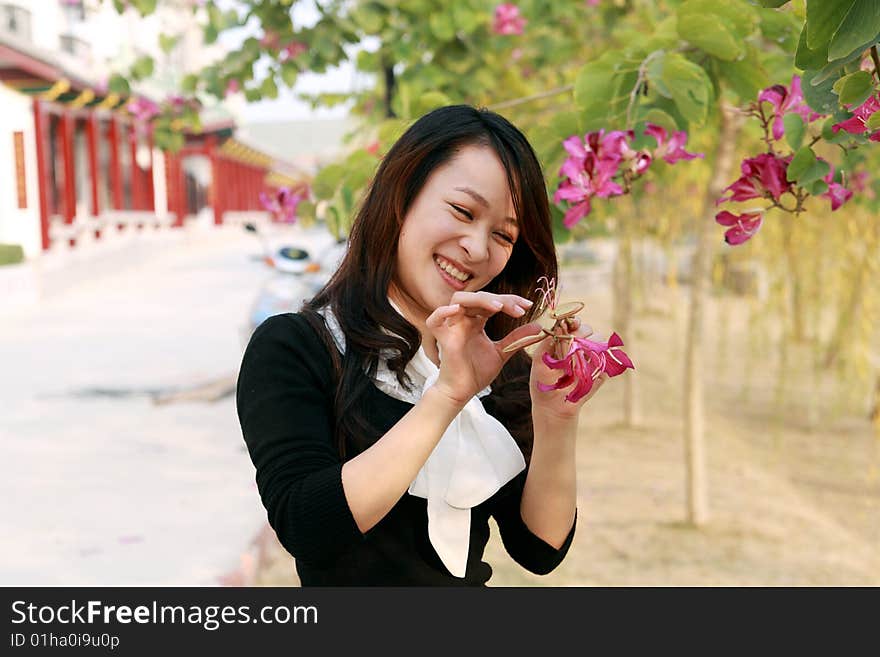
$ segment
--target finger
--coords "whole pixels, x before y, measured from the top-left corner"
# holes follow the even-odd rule
[[[461,304],[455,303],[445,306],[441,306],[435,309],[427,319],[425,324],[430,328],[438,328],[442,326],[446,319],[450,318],[462,312]]]
[[[455,292],[450,301],[460,303],[468,309],[480,309],[487,310],[492,314],[502,311],[514,317],[522,317],[532,307],[533,302],[521,296],[512,294],[497,294],[482,291],[478,292]]]

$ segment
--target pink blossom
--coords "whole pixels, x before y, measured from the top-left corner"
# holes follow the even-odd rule
[[[688,160],[705,157],[703,153],[690,153],[686,151],[684,147],[688,137],[686,131],[680,131],[674,132],[670,140],[667,132],[663,127],[649,123],[646,124],[645,133],[654,137],[657,142],[657,149],[654,154],[654,157],[659,157],[669,164],[673,164],[680,160]]]
[[[155,102],[143,97],[138,97],[127,104],[127,110],[139,121],[148,122],[160,113],[159,107]]]
[[[748,240],[757,232],[761,225],[762,221],[762,212],[747,212],[740,215],[736,215],[728,211],[722,211],[717,214],[715,218],[716,222],[723,226],[731,227],[725,233],[725,241],[729,244],[733,246],[741,244]]]
[[[588,6],[592,7],[596,7],[600,4],[601,0],[586,0],[585,4]]]
[[[299,203],[307,198],[307,194],[294,194],[290,188],[283,187],[278,189],[275,193],[271,195],[264,192],[260,192],[259,199],[261,204],[272,216],[274,221],[280,221],[284,223],[294,223],[296,220],[296,213]]]
[[[774,121],[772,127],[773,139],[780,140],[784,134],[784,127],[783,116],[788,113],[797,113],[806,124],[824,116],[814,111],[805,103],[802,92],[800,76],[794,75],[790,87],[777,84],[763,90],[758,97],[758,102],[769,102],[774,108]]]
[[[564,389],[575,383],[575,388],[566,395],[566,401],[576,402],[589,393],[595,380],[604,373],[611,377],[619,376],[627,369],[635,369],[632,361],[622,349],[623,343],[618,334],[612,333],[607,342],[600,342],[577,336],[573,337],[567,353],[563,357],[558,359],[545,352],[541,359],[549,368],[563,370],[562,374],[556,382],[550,385],[538,383],[538,388],[542,391]]]
[[[620,141],[623,133],[616,131],[605,135],[602,130],[587,134],[584,140],[577,136],[568,137],[562,145],[569,154],[558,173],[565,178],[560,184],[554,196],[554,202],[565,200],[575,203],[565,214],[564,225],[570,228],[591,211],[591,196],[598,196],[604,198],[623,194],[623,190],[613,179],[622,158]]]
[[[853,196],[853,191],[834,181],[834,166],[829,164],[829,171],[823,179],[828,185],[828,191],[821,196],[827,198],[831,201],[831,207],[832,211],[836,211]]]
[[[723,191],[731,193],[727,197],[723,196],[716,201],[716,205],[726,201],[744,201],[759,198],[772,198],[777,200],[785,193],[791,191],[792,185],[786,178],[787,168],[791,160],[791,156],[783,158],[771,153],[764,153],[755,157],[743,160],[741,167],[742,176]]]
[[[504,3],[495,7],[493,27],[492,28],[495,33],[501,35],[522,35],[527,20],[520,16],[520,10],[517,5],[510,3]]]
[[[271,30],[266,30],[263,36],[260,40],[260,45],[265,48],[270,49],[274,49],[278,48],[280,39],[280,35],[276,32]]]
[[[308,51],[308,45],[299,41],[292,41],[285,46],[282,51],[280,57],[282,60],[293,59],[302,54]]]
[[[853,111],[853,116],[845,121],[836,124],[832,126],[832,130],[836,133],[843,130],[851,134],[864,134],[868,129],[866,124],[869,117],[876,112],[880,110],[880,95],[870,97],[860,106]],[[880,141],[880,130],[872,133],[869,137],[871,141]]]
[[[238,93],[240,89],[240,84],[238,80],[233,78],[233,79],[228,80],[225,90],[224,95],[228,96],[232,94]]]

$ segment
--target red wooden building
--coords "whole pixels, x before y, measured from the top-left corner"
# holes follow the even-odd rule
[[[31,229],[39,233],[39,249],[46,251],[59,241],[73,246],[85,232],[99,239],[109,231],[137,230],[152,226],[179,227],[209,207],[215,224],[221,225],[227,212],[260,210],[259,191],[283,184],[294,187],[305,185],[305,178],[293,175],[290,167],[235,139],[233,120],[218,121],[206,126],[199,134],[187,134],[184,148],[175,154],[156,149],[146,126],[139,124],[126,109],[127,99],[98,89],[92,82],[63,69],[48,56],[0,39],[0,109],[4,116],[0,126],[0,148],[5,137],[23,145],[8,170],[16,172],[11,188],[19,188],[17,205],[0,205],[0,241],[10,241],[4,222],[16,222],[15,234]],[[11,158],[13,149],[0,149],[0,158]],[[35,189],[35,198],[30,198],[26,190]],[[24,230],[22,222],[35,224]]]

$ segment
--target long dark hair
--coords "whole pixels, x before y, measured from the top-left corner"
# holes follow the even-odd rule
[[[534,289],[539,276],[556,277],[557,265],[548,199],[540,164],[525,136],[505,118],[493,112],[464,105],[441,107],[421,117],[406,130],[381,161],[352,225],[345,257],[325,287],[301,308],[301,314],[321,336],[329,349],[335,373],[336,391],[334,402],[336,441],[343,459],[351,446],[358,451],[372,443],[376,433],[359,403],[371,383],[362,373],[375,374],[380,351],[389,350],[393,355],[387,363],[403,386],[410,385],[404,369],[418,350],[422,339],[419,330],[393,309],[388,300],[389,285],[394,279],[398,240],[405,216],[432,171],[451,160],[463,146],[476,145],[493,148],[506,172],[520,232],[505,268],[483,290],[534,298]],[[493,394],[482,399],[488,411],[503,421],[529,459],[533,437],[528,382],[531,360],[520,351],[508,361],[492,385]],[[498,312],[486,323],[486,334],[496,341],[518,326],[534,320],[534,309],[519,320]],[[346,339],[345,354],[341,358],[318,310],[329,305],[338,320]]]

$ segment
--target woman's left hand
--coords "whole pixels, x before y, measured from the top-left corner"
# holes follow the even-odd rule
[[[550,368],[541,360],[545,351],[558,358],[554,351],[554,340],[549,336],[538,344],[532,355],[532,362],[530,378],[530,392],[532,403],[532,419],[539,418],[567,421],[575,421],[582,407],[598,390],[609,377],[604,372],[595,380],[589,393],[576,402],[568,402],[565,398],[572,390],[576,384],[557,390],[541,391],[537,384],[553,385],[563,373],[561,370]],[[568,320],[563,324],[567,333],[580,337],[589,337],[593,332],[590,327],[581,323],[579,319],[575,317]]]

